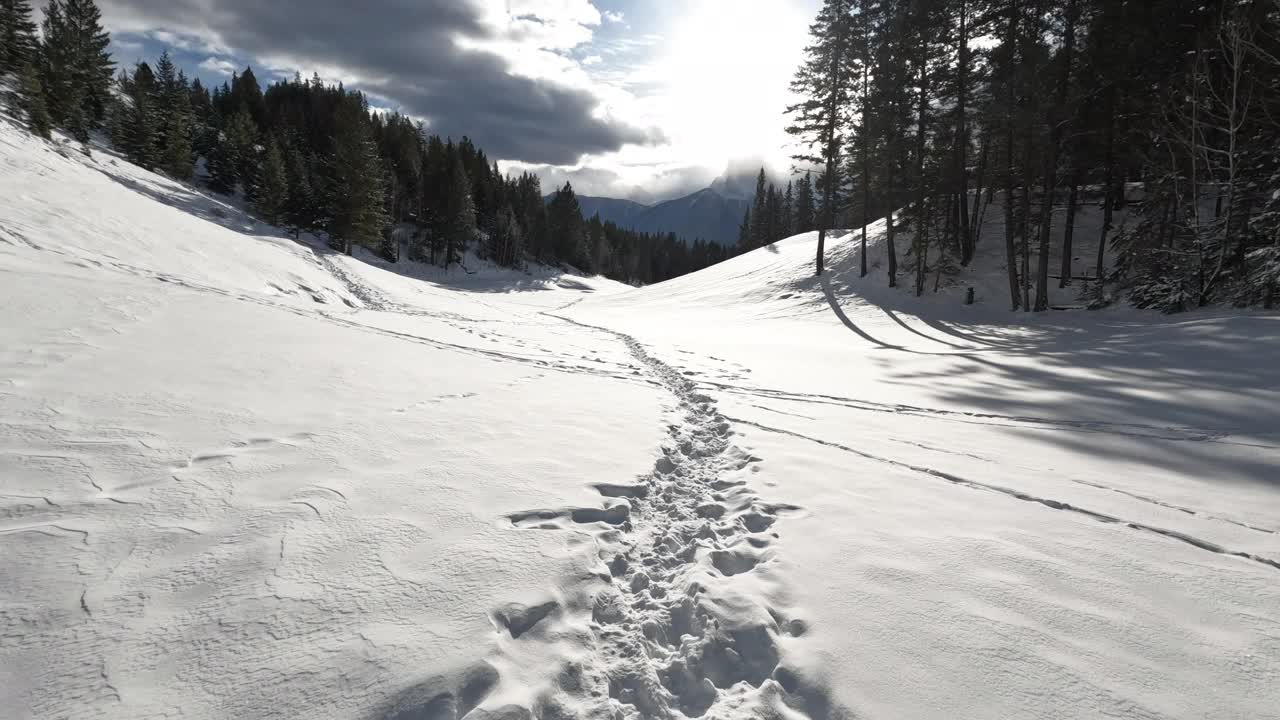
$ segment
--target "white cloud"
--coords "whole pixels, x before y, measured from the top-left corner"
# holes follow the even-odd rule
[[[226,76],[229,76],[238,71],[239,67],[226,58],[221,58],[210,56],[199,64],[199,68],[204,70]]]
[[[623,12],[607,11],[603,13],[603,18],[608,22],[617,23],[621,23],[625,20]]]

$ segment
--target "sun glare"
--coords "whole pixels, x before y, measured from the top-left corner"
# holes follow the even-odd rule
[[[790,3],[742,2],[735,0],[703,0],[689,4],[687,13],[673,19],[657,69],[666,88],[658,100],[663,122],[687,159],[711,165],[723,164],[728,159],[785,144],[783,111],[789,100],[788,85],[803,52],[809,20],[807,10]]]

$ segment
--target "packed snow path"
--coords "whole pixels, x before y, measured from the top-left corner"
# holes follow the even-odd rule
[[[770,558],[778,533],[770,531],[780,514],[799,512],[796,506],[764,503],[752,492],[743,473],[760,461],[732,443],[732,427],[691,380],[648,353],[638,341],[624,334],[562,318],[567,322],[616,336],[677,401],[668,437],[651,472],[638,485],[596,485],[606,500],[605,507],[523,512],[510,516],[516,526],[546,530],[562,529],[566,523],[612,525],[597,533],[601,559],[608,571],[608,585],[595,595],[590,612],[597,662],[571,664],[560,677],[561,690],[585,706],[585,717],[627,715],[646,718],[705,715],[719,705],[750,714],[766,711],[778,703],[800,711],[827,698],[797,684],[779,665],[778,634],[803,635],[807,625],[746,593],[734,594],[732,578],[754,571]],[[497,614],[515,638],[526,632],[553,609],[541,606],[530,611]],[[548,708],[537,708],[539,716],[559,716]],[[737,598],[730,612],[722,603],[725,598]],[[563,703],[567,700],[548,698],[546,703]]]

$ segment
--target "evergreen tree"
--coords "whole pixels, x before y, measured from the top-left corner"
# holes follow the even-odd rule
[[[125,77],[122,86],[128,105],[124,112],[124,151],[131,161],[149,170],[157,165],[162,147],[159,137],[160,126],[158,105],[162,95],[157,85],[155,76],[147,63],[143,62],[137,65],[132,77]]]
[[[582,263],[586,241],[585,225],[581,213],[581,209],[575,193],[570,183],[566,183],[564,187],[556,192],[547,207],[547,213],[550,237],[556,248],[556,254],[563,261],[574,264]]]
[[[782,198],[776,187],[771,183],[768,187],[766,195],[766,226],[765,231],[766,245],[771,244],[782,238]]]
[[[21,75],[27,65],[35,65],[38,45],[35,24],[32,19],[32,10],[28,0],[0,0],[0,75]]]
[[[256,145],[256,129],[247,113],[241,111],[235,113],[222,131],[208,158],[208,167],[211,185],[216,191],[229,194],[234,192],[238,186],[242,188],[246,197],[252,199],[257,160],[254,150]]]
[[[65,16],[63,0],[51,0],[45,7],[42,25],[41,80],[45,91],[51,117],[56,125],[64,126],[82,100],[79,86],[73,81],[75,73],[70,30]]]
[[[374,250],[382,250],[385,242],[385,232],[389,222],[384,206],[385,181],[376,146],[369,134],[363,109],[348,102],[340,111],[334,140],[335,150],[329,165],[330,185],[328,195],[332,214],[327,227],[332,241],[336,242],[344,252],[351,255],[353,242]],[[245,124],[253,122],[245,116]]]
[[[75,81],[80,87],[84,115],[91,128],[101,127],[111,98],[111,88],[114,72],[114,64],[109,53],[110,37],[102,23],[101,13],[94,0],[64,0],[66,21],[71,33],[70,39],[73,44]]]
[[[169,115],[164,125],[163,146],[159,155],[162,168],[172,177],[182,180],[190,179],[193,169],[193,134],[192,117],[189,105],[189,97],[183,88],[179,86],[168,98]]]
[[[768,203],[768,187],[765,172],[762,167],[758,174],[755,193],[751,210],[752,221],[751,226],[750,249],[763,247],[771,242]]]
[[[51,119],[48,112],[38,74],[33,65],[27,64],[23,68],[20,75],[22,103],[27,116],[27,127],[35,134],[46,139],[51,138]]]
[[[288,175],[284,159],[277,142],[273,138],[268,141],[258,173],[259,180],[254,201],[254,209],[269,224],[280,225],[284,219],[289,199]]]
[[[779,233],[780,238],[784,238],[789,237],[795,234],[794,227],[794,213],[795,215],[794,202],[793,183],[789,181],[784,194],[781,199],[781,205],[779,219],[780,226]]]
[[[283,217],[286,226],[297,239],[303,231],[309,231],[317,227],[313,193],[312,172],[306,158],[296,145],[290,144],[286,153],[287,157],[285,164],[286,174],[286,185],[288,190]]]
[[[795,202],[793,227],[796,233],[807,233],[815,230],[815,208],[812,182],[810,173],[806,172],[804,176],[798,181]]]
[[[837,162],[840,157],[849,99],[850,79],[857,74],[852,62],[856,57],[851,48],[850,0],[824,0],[824,4],[810,30],[813,42],[806,50],[806,57],[792,84],[792,90],[803,99],[787,109],[795,121],[786,130],[798,138],[809,150],[796,156],[799,161],[823,165],[823,198],[816,257],[816,275],[823,273],[826,231],[832,226],[836,187],[839,182],[839,168]]]
[[[523,233],[514,211],[510,203],[504,203],[497,213],[494,228],[490,238],[490,256],[496,263],[508,267],[519,267],[519,259],[523,252]]]
[[[450,180],[445,223],[443,228],[445,245],[444,265],[446,270],[451,263],[460,261],[462,253],[476,235],[476,209],[472,194],[472,185],[460,155],[455,155]]]

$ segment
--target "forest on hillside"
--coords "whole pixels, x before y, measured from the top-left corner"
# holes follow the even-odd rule
[[[889,286],[906,277],[920,295],[930,270],[941,265],[967,266],[973,260],[985,208],[1004,214],[1004,235],[980,240],[1004,244],[1011,307],[1044,311],[1052,269],[1064,286],[1085,269],[1072,266],[1074,214],[1085,201],[1101,205],[1105,219],[1091,273],[1141,306],[1175,311],[1219,302],[1273,305],[1280,285],[1280,4],[1274,0],[922,0],[826,0],[811,29],[811,44],[792,84],[800,99],[790,110],[792,132],[804,147],[797,160],[823,169],[816,181],[820,227],[861,226],[886,218]],[[1120,231],[1112,222],[1116,211],[1130,201],[1124,188],[1138,184],[1142,198],[1127,210],[1139,218]],[[1064,217],[1066,229],[1055,257],[1050,236],[1056,213]],[[816,267],[822,273],[822,241]],[[1107,248],[1115,260],[1103,265]]]
[[[94,0],[52,0],[45,6],[41,32],[37,33],[29,0],[0,0],[0,73],[15,79],[12,104],[25,113],[30,130],[47,138],[58,127],[87,146],[92,133],[101,131],[132,162],[180,180],[191,180],[200,166],[211,190],[240,195],[263,220],[295,233],[322,233],[334,247],[349,253],[358,244],[392,261],[400,261],[399,229],[407,229],[409,259],[449,267],[461,262],[467,249],[498,265],[522,269],[528,262],[567,266],[632,284],[658,282],[706,267],[727,257],[726,248],[702,240],[631,231],[595,217],[584,218],[571,186],[558,188],[548,203],[535,174],[505,175],[469,138],[451,139],[429,133],[422,123],[398,113],[375,110],[362,93],[300,76],[271,83],[264,89],[250,67],[213,89],[186,75],[165,52],[155,62],[117,68],[109,52],[110,40]]]

